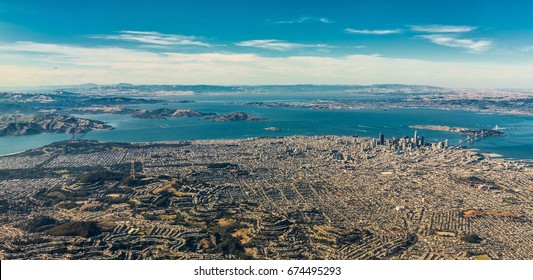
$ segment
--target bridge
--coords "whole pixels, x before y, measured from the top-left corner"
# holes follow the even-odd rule
[[[70,134],[72,134],[70,140],[76,140],[76,136],[78,136],[78,139],[80,139],[89,131],[86,127],[82,126],[78,126],[76,127],[75,127],[74,131],[71,131]]]
[[[468,135],[466,139],[462,140],[457,144],[451,147],[453,149],[461,147],[462,144],[467,143],[472,143],[480,140],[487,136],[505,136],[505,132],[501,132],[505,129],[500,128],[497,126],[493,129],[488,129],[472,130]]]
[[[493,130],[502,131],[529,131],[533,130],[533,126],[514,127],[506,127],[508,128],[499,127],[497,124],[493,129]]]

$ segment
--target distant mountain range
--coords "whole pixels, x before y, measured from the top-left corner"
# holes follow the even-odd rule
[[[385,84],[365,85],[320,85],[308,84],[286,85],[259,85],[253,86],[249,85],[233,86],[203,85],[135,85],[127,83],[121,83],[113,85],[100,85],[92,83],[87,84],[59,86],[31,87],[5,88],[0,88],[0,91],[43,92],[47,92],[56,90],[83,93],[92,93],[94,94],[108,92],[112,93],[133,94],[163,92],[188,92],[196,94],[233,92],[252,92],[256,93],[281,92],[288,92],[292,93],[303,92],[326,92],[331,91],[337,92],[341,91],[352,92],[368,91],[373,92],[385,92],[389,91],[406,92],[430,92],[447,90],[445,88],[432,86],[422,85]]]

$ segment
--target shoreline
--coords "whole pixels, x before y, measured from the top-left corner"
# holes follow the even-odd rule
[[[209,138],[202,139],[201,134],[200,138],[179,140],[177,139],[158,141],[142,141],[147,138],[142,137],[138,141],[131,142],[126,139],[121,140],[122,136],[116,137],[103,137],[105,138],[118,138],[118,141],[110,141],[95,139],[100,142],[112,142],[133,143],[171,143],[175,141],[193,141],[216,140],[232,140],[262,137],[271,137],[275,138],[277,137],[300,136],[298,135],[292,135],[290,129],[282,129],[283,131],[280,136],[268,135],[259,135],[265,129],[263,127],[261,132],[254,131],[246,134],[253,135],[257,135],[252,137],[243,135],[231,135],[228,137],[223,137],[224,135],[217,135],[222,137],[216,138]],[[521,157],[521,152],[518,150],[514,151],[514,154],[510,156],[505,157],[505,150],[501,151],[489,149],[484,149],[483,153],[490,155],[498,155],[499,158],[503,158],[511,160],[529,161],[533,161],[533,155],[529,155],[529,158],[518,159],[511,157],[514,156]],[[33,146],[31,141],[24,140],[24,146],[31,147],[27,149],[11,151],[7,147],[5,155],[0,151],[0,156],[12,156],[33,149],[57,142],[62,140],[58,140],[50,139],[54,142],[49,142],[38,146]],[[476,113],[467,109],[463,109],[459,110],[455,109],[433,108],[425,107],[398,107],[396,108],[389,108],[393,110],[424,110],[447,111],[455,112]],[[336,111],[340,110],[347,111],[354,111],[367,110],[374,111],[380,109],[374,108],[362,108],[358,109],[352,108],[353,109],[341,108],[324,108],[318,110],[331,111]],[[360,134],[358,133],[367,134],[372,134],[365,130],[358,130],[354,123],[353,127],[353,132],[345,132],[347,133]],[[123,116],[120,114],[109,112],[95,115]],[[112,122],[105,122],[108,124],[112,124],[115,129],[120,129],[118,124]],[[301,136],[310,136],[314,134],[301,134],[309,131],[299,131]],[[84,115],[74,114],[75,117],[88,117],[91,115]],[[453,133],[455,132],[445,129],[437,129],[444,132]],[[503,114],[500,112],[491,112],[491,114],[511,115],[513,114]],[[332,133],[342,133],[335,135],[341,136],[344,131],[339,131],[337,128],[337,131]],[[360,137],[371,137],[374,135],[366,136],[361,135]],[[379,127],[375,127],[374,130],[379,131]],[[413,125],[406,126],[413,129]],[[15,141],[11,140],[7,142],[15,143]],[[43,133],[43,138],[45,134],[53,134],[51,133]],[[401,126],[397,129],[404,129]],[[9,147],[9,143],[4,146]],[[312,110],[314,109],[307,108],[307,110]],[[314,136],[323,135],[321,134],[317,134]],[[165,139],[170,137],[161,137]],[[153,138],[161,138],[159,137],[150,137]],[[432,131],[436,129],[428,129]],[[94,137],[97,138],[103,138],[101,137]],[[482,111],[478,111],[479,114]],[[454,128],[460,128],[459,126]],[[88,138],[91,135],[90,132]],[[442,142],[445,139],[441,139]],[[51,140],[49,139],[43,139],[46,140]],[[194,135],[198,137],[199,135]],[[0,142],[2,142],[1,138]]]
[[[28,149],[28,150],[16,152],[11,153],[7,154],[0,154],[0,157],[5,157],[19,154],[23,153],[29,150],[30,150],[32,149]]]
[[[372,137],[360,136],[334,135],[287,135],[285,136],[260,136],[254,137],[232,138],[204,139],[182,140],[174,140],[152,141],[129,142],[127,141],[105,141],[89,139],[85,140],[73,140],[76,141],[96,141],[100,143],[112,143],[135,144],[141,145],[158,144],[176,144],[184,142],[198,142],[221,141],[246,141],[254,139],[262,138],[267,139],[280,139],[290,137],[317,137],[322,136],[345,137],[354,137],[372,139]],[[481,152],[479,148],[461,148],[461,150],[476,152],[485,156],[489,157],[493,159],[500,159],[512,161],[516,161],[523,162],[529,165],[533,165],[533,158],[529,159],[518,159],[510,157],[505,157],[504,155],[492,152]],[[0,154],[0,158],[5,157],[12,156],[26,152],[34,149],[38,149],[43,147],[49,145],[60,142],[70,141],[72,140],[65,140],[61,141],[55,141],[51,143],[37,147],[28,149],[23,151],[14,152],[6,154]]]
[[[342,103],[330,103],[333,102],[340,102],[340,99],[327,100],[328,103],[319,103],[325,100],[297,101],[270,101],[248,102],[230,102],[233,104],[245,106],[274,107],[272,108],[287,107],[304,108],[314,110],[346,110],[350,111],[371,110],[411,109],[426,109],[448,111],[463,111],[477,114],[492,115],[524,116],[533,117],[533,112],[508,110],[497,110],[474,108],[451,108],[445,107],[417,105],[409,106],[390,104],[387,106],[383,107],[378,104],[365,104],[366,106],[358,105],[349,105]]]

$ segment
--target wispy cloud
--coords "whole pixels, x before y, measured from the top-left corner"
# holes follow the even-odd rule
[[[525,47],[518,49],[523,52],[533,52],[533,46],[527,46]]]
[[[455,36],[451,35],[437,34],[433,34],[429,35],[420,35],[419,37],[427,39],[431,41],[432,43],[445,46],[459,48],[463,48],[468,50],[469,52],[478,53],[486,51],[491,47],[493,41],[487,40],[478,40],[464,39],[460,39]]]
[[[166,34],[158,32],[136,31],[120,31],[120,34],[110,35],[95,35],[90,37],[92,38],[114,40],[130,41],[143,43],[146,44],[150,44],[167,46],[174,45],[181,45],[202,46],[206,47],[210,46],[209,44],[201,41],[197,37],[193,36],[188,36],[172,34]]]
[[[344,31],[347,33],[354,34],[363,34],[380,35],[384,35],[401,33],[403,31],[400,29],[395,29],[381,30],[355,29],[350,28],[346,28]]]
[[[406,59],[390,58],[373,55],[352,55],[340,57],[306,56],[271,57],[248,53],[242,54],[220,53],[202,53],[154,52],[121,48],[88,47],[56,44],[47,44],[32,42],[18,42],[16,43],[0,43],[0,74],[2,86],[32,86],[39,85],[95,83],[108,84],[123,82],[130,82],[140,84],[232,84],[291,84],[304,83],[327,84],[364,84],[387,83],[426,84],[459,87],[519,87],[532,88],[533,63],[523,63],[519,64],[503,63],[439,62],[416,59]]]
[[[275,22],[277,24],[298,24],[310,22],[318,22],[327,24],[332,23],[334,22],[325,17],[314,17],[302,16],[298,18],[293,20],[283,20]]]
[[[265,49],[280,51],[287,51],[298,48],[307,48],[311,47],[322,48],[330,48],[330,46],[323,44],[306,44],[292,43],[280,40],[272,39],[266,40],[256,40],[242,41],[235,44],[235,45],[245,47],[251,47]]]
[[[437,33],[460,33],[469,32],[476,29],[476,27],[470,26],[464,26],[444,25],[414,25],[409,27],[412,29],[410,30],[416,32]]]

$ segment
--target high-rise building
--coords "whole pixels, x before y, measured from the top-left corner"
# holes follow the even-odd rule
[[[418,143],[417,130],[415,130],[413,140],[413,144],[414,142],[415,146],[418,146]]]
[[[384,135],[380,132],[379,137],[379,141],[380,145],[384,145],[385,143]]]

